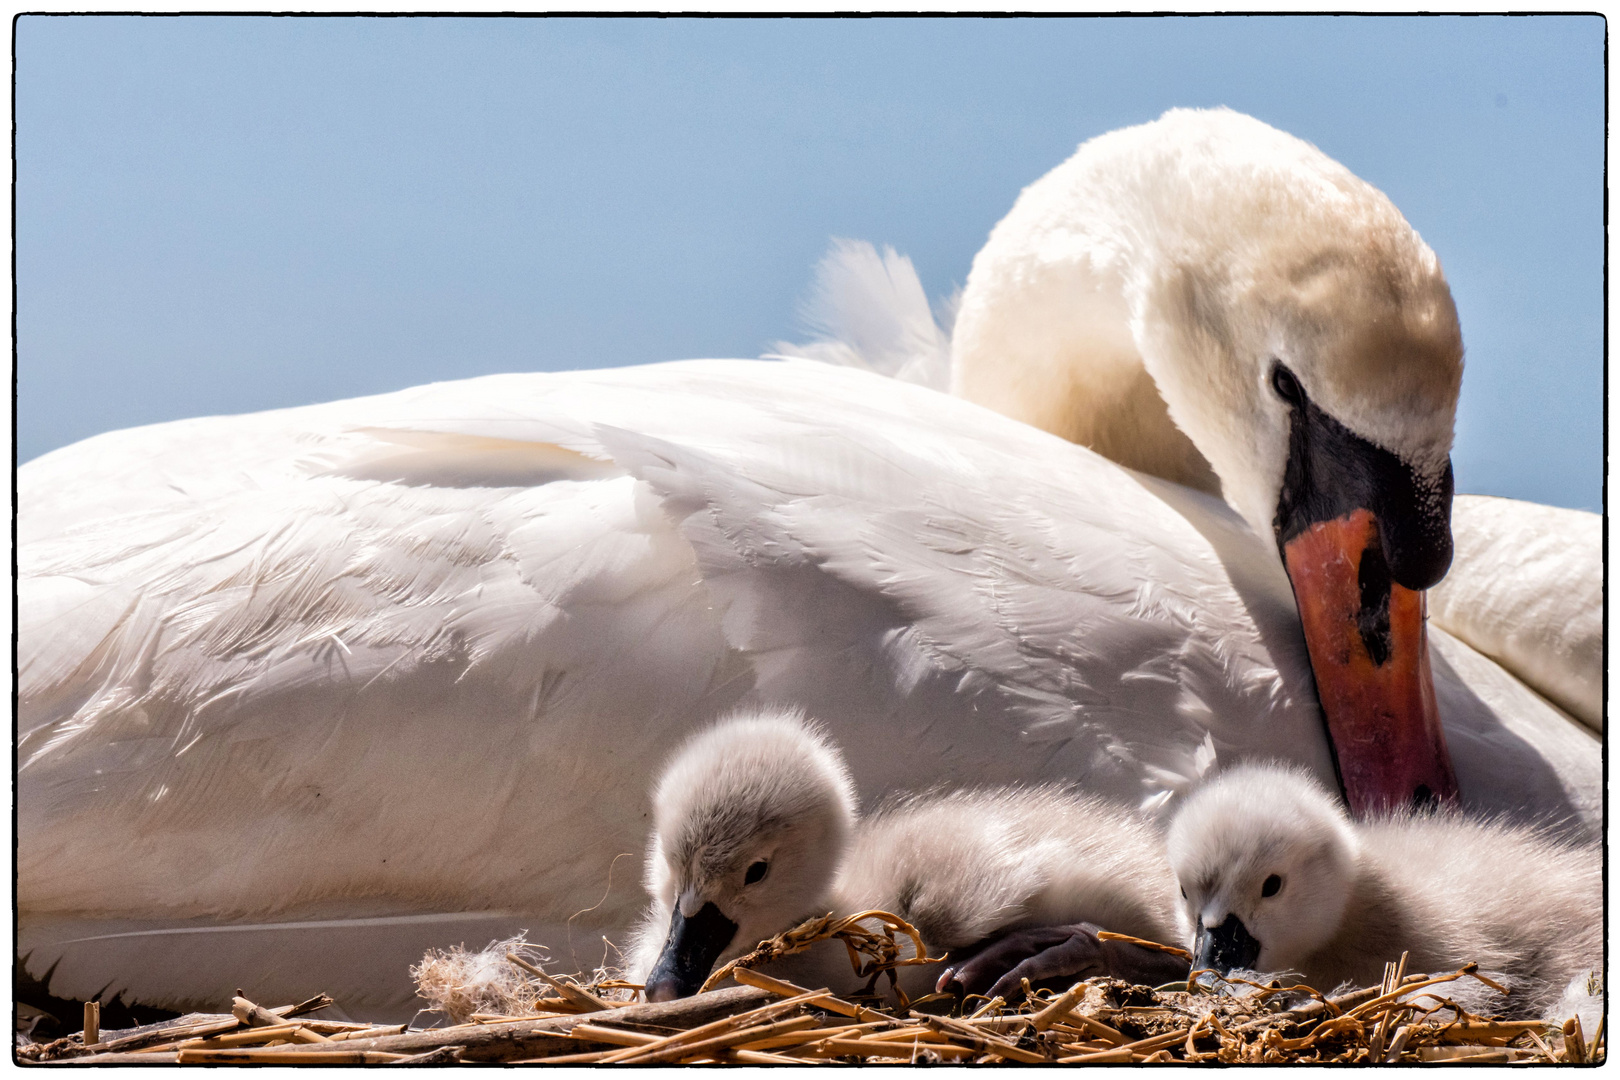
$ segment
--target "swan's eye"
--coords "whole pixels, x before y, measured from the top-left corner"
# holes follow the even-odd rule
[[[1181,896],[1184,900],[1188,899],[1188,898],[1184,885],[1180,889]]]
[[[769,868],[769,863],[763,859],[750,864],[745,873],[744,885],[750,885],[756,883],[765,878]]]
[[[1282,879],[1279,875],[1273,874],[1265,879],[1262,886],[1262,897],[1270,897],[1276,895],[1280,890],[1283,884]]]
[[[1283,400],[1296,407],[1303,406],[1305,399],[1303,390],[1295,376],[1284,366],[1279,363],[1273,369],[1271,379],[1273,389]]]

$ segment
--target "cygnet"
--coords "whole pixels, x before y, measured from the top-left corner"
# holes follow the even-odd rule
[[[887,909],[917,926],[931,952],[951,951],[948,965],[920,965],[906,970],[972,992],[1012,993],[1025,976],[1033,982],[1106,973],[1154,984],[1186,977],[1187,964],[1171,954],[1095,937],[1099,928],[1160,942],[1175,936],[1174,881],[1155,829],[1129,809],[1053,786],[896,796],[864,821],[858,817],[856,792],[840,753],[819,729],[795,712],[763,711],[726,720],[692,738],[674,755],[655,788],[646,880],[651,902],[628,955],[627,974],[645,982],[647,1000],[666,1000],[696,992],[712,969],[809,917]],[[819,985],[836,985],[837,970],[815,969]],[[845,982],[854,981],[842,948],[837,951]]]
[[[1469,818],[1455,811],[1404,811],[1353,824],[1336,798],[1303,772],[1277,765],[1249,764],[1230,769],[1193,793],[1174,818],[1168,834],[1168,853],[1181,887],[1183,932],[1194,944],[1194,968],[1297,973],[1320,990],[1378,983],[1385,963],[1409,952],[1408,971],[1439,973],[1474,962],[1510,987],[1507,1000],[1496,997],[1490,1005],[1519,1018],[1547,1014],[1570,984],[1601,963],[1601,855],[1595,846],[1565,841],[1530,827]]]

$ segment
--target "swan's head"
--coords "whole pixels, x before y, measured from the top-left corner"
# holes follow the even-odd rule
[[[1224,497],[1278,550],[1293,582],[1347,795],[1356,811],[1455,795],[1455,784],[1433,700],[1419,591],[1439,581],[1450,564],[1451,444],[1464,355],[1455,308],[1438,260],[1385,195],[1299,139],[1227,110],[1175,111],[1152,123],[1099,136],[1025,192],[976,260],[964,294],[953,347],[957,391],[1062,433],[1096,433],[1095,447],[1127,464],[1195,483],[1187,455],[1212,472]]]
[[[1240,154],[1224,143],[1187,148],[1208,183],[1183,231],[1141,267],[1131,285],[1134,335],[1171,416],[1210,462],[1226,498],[1260,534],[1273,536],[1281,549],[1304,529],[1359,509],[1372,513],[1392,579],[1409,589],[1424,589],[1441,579],[1450,563],[1451,447],[1464,352],[1455,307],[1437,259],[1386,196],[1307,144],[1230,113],[1221,129],[1239,140]]]
[[[648,892],[671,912],[668,937],[644,989],[647,1001],[667,1000],[695,993],[717,963],[739,956],[806,916],[821,913],[856,820],[855,790],[839,751],[798,713],[764,712],[730,718],[694,736],[681,747],[660,778],[654,793],[654,828],[647,864]]]
[[[1246,765],[1229,770],[1195,792],[1177,813],[1168,832],[1168,855],[1181,885],[1183,928],[1194,949],[1194,969],[1280,971],[1297,968],[1338,931],[1355,884],[1356,836],[1337,801],[1303,772],[1274,765]]]

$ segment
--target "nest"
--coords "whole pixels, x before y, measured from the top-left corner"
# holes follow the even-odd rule
[[[1589,1034],[1575,1017],[1561,1025],[1475,1016],[1447,996],[1447,985],[1473,979],[1501,991],[1472,964],[1445,975],[1405,974],[1405,958],[1387,965],[1382,984],[1330,997],[1313,988],[1223,980],[1210,987],[1196,981],[1154,989],[1107,979],[1083,980],[1063,992],[1031,991],[1016,1007],[999,998],[958,1001],[939,994],[906,1002],[892,974],[901,965],[930,962],[916,929],[890,913],[873,911],[847,918],[820,917],[787,931],[715,973],[704,993],[669,1003],[623,1003],[639,987],[602,978],[587,985],[545,973],[520,935],[479,952],[433,951],[413,970],[424,995],[456,1023],[430,1030],[309,1019],[332,1001],[324,996],[270,1010],[238,996],[229,1014],[195,1015],[124,1032],[96,1033],[87,1005],[87,1033],[17,1050],[19,1060],[75,1060],[82,1063],[329,1064],[493,1062],[570,1064],[783,1063],[1082,1063],[1167,1062],[1251,1063],[1600,1062],[1607,1057],[1602,1019]],[[841,939],[865,988],[846,997],[777,980],[753,968],[832,938]],[[876,992],[885,975],[898,1009]]]

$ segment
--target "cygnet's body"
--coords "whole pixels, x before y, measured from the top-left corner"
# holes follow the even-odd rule
[[[646,880],[652,899],[626,966],[654,1000],[692,993],[714,967],[749,951],[760,942],[814,915],[885,909],[916,925],[932,953],[959,951],[1016,928],[1088,923],[1135,936],[1166,941],[1174,934],[1173,878],[1153,828],[1126,808],[1051,786],[898,797],[863,822],[857,819],[855,792],[839,753],[820,732],[794,713],[767,713],[727,720],[688,741],[669,764],[654,793],[654,830],[649,849]],[[842,948],[782,962],[787,972],[835,986],[856,983]],[[906,970],[908,993],[939,974],[936,964]]]
[[[970,790],[938,795],[909,795],[893,801],[860,824],[833,891],[839,911],[887,909],[915,924],[931,947],[960,950],[1007,928],[1091,922],[1114,931],[1165,942],[1174,934],[1174,884],[1156,831],[1138,814],[1098,797],[1049,786]]]
[[[1335,798],[1301,772],[1275,766],[1246,764],[1228,771],[1193,794],[1171,824],[1167,848],[1183,891],[1183,931],[1195,947],[1194,967],[1297,972],[1318,988],[1377,983],[1387,962],[1409,953],[1408,972],[1444,972],[1473,962],[1508,985],[1510,994],[1489,1004],[1514,1016],[1539,1017],[1553,1006],[1571,983],[1601,962],[1601,856],[1595,847],[1561,841],[1533,828],[1468,818],[1457,812],[1405,812],[1352,824]]]

